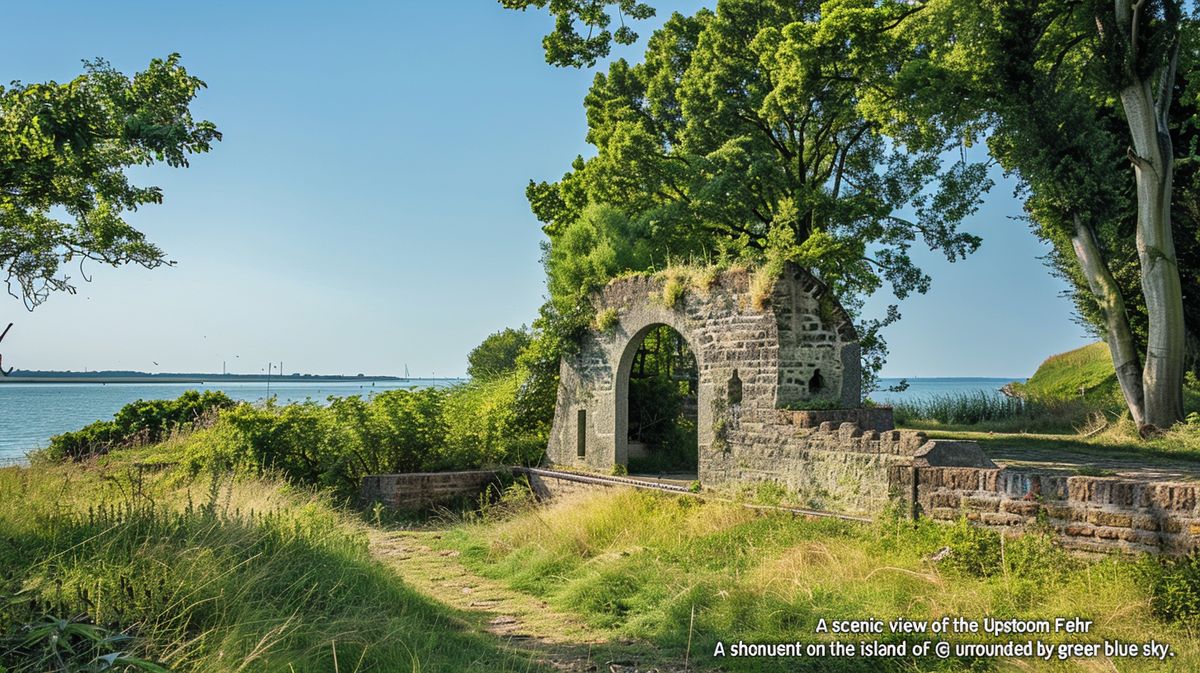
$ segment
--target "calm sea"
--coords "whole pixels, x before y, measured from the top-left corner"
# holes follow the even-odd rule
[[[161,383],[66,383],[22,383],[0,384],[0,464],[22,461],[27,450],[44,447],[51,436],[82,427],[97,420],[109,419],[124,405],[137,400],[172,399],[189,390],[221,390],[236,400],[253,402],[265,399],[268,395],[266,382],[216,382],[207,384]],[[454,385],[459,379],[424,379],[417,381],[345,382],[271,382],[269,393],[282,403],[311,399],[323,403],[330,396],[368,395],[372,393],[401,388]]]
[[[175,398],[187,390],[222,390],[234,399],[255,402],[267,397],[266,383],[237,383],[221,382],[206,384],[174,384],[170,383],[128,384],[73,383],[69,384],[0,384],[0,464],[23,461],[26,451],[45,446],[51,436],[81,427],[97,420],[108,419],[125,404],[138,400]],[[323,402],[330,396],[368,395],[386,390],[433,385],[440,386],[454,385],[458,379],[436,379],[423,381],[359,383],[272,382],[270,392],[281,403],[310,399]],[[972,393],[1001,394],[998,389],[1015,378],[910,378],[908,390],[898,393],[879,391],[871,396],[877,402],[888,403],[946,394]],[[898,379],[881,379],[882,387],[896,385]]]

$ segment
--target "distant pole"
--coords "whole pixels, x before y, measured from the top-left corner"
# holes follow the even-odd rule
[[[271,368],[273,367],[273,363],[269,363],[267,374],[267,396],[270,397],[270,378]]]
[[[226,374],[226,361],[223,360],[222,365],[222,375],[225,376]]]

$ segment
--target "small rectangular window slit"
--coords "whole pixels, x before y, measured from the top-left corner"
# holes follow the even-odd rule
[[[577,416],[577,457],[584,457],[586,452],[586,410],[580,409]]]

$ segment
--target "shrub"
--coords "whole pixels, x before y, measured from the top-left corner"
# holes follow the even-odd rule
[[[361,397],[331,398],[328,407],[311,401],[280,406],[240,404],[223,412],[214,426],[187,438],[181,445],[179,457],[193,474],[203,469],[219,468],[257,475],[279,473],[294,483],[331,488],[342,497],[355,497],[363,476],[385,473],[464,469],[539,462],[544,452],[545,437],[521,427],[517,402],[522,377],[515,372],[504,377],[467,383],[450,389],[431,388],[383,392],[365,400]]]
[[[1151,606],[1156,615],[1168,621],[1181,623],[1190,629],[1200,628],[1200,556],[1194,553],[1187,556],[1176,558],[1163,557],[1142,559],[1143,576],[1151,589]]]
[[[678,307],[683,297],[686,290],[686,285],[682,279],[675,276],[671,276],[666,281],[663,288],[662,301],[663,305],[669,308],[674,308]]]
[[[445,401],[444,414],[447,428],[445,466],[457,468],[509,464],[535,464],[540,462],[545,447],[542,438],[519,427],[517,401],[522,381],[519,374],[511,374],[504,378],[491,381],[466,384],[454,390]]]
[[[609,307],[598,312],[595,318],[595,326],[596,330],[602,333],[607,333],[613,331],[619,323],[619,313],[617,309]]]
[[[951,553],[941,562],[946,566],[963,574],[976,577],[988,577],[996,574],[1001,570],[1002,562],[1000,534],[988,529],[971,525],[966,518],[961,518],[947,533],[947,546]]]
[[[201,424],[218,410],[231,408],[236,403],[224,393],[219,391],[188,391],[175,400],[140,400],[126,405],[119,410],[111,421],[97,421],[77,431],[65,433],[52,437],[42,457],[57,461],[70,459],[79,460],[106,453],[114,448],[150,444],[162,441],[171,433]]]

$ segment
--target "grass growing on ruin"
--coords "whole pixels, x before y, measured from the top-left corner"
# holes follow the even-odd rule
[[[539,667],[493,638],[467,629],[460,614],[419,594],[369,555],[365,525],[324,497],[270,480],[233,480],[223,477],[187,481],[178,475],[142,477],[125,463],[107,466],[43,466],[0,469],[0,633],[11,639],[0,643],[0,671],[69,670],[58,666],[41,666],[34,660],[46,652],[8,649],[26,630],[21,627],[49,616],[92,624],[110,633],[129,633],[134,639],[121,644],[122,651],[181,672],[290,671],[532,671]],[[92,655],[86,650],[76,665],[85,665]]]
[[[446,539],[474,569],[622,635],[647,639],[701,667],[719,663],[726,670],[824,671],[1107,670],[1110,662],[1092,660],[1068,665],[1022,662],[899,660],[712,660],[714,642],[812,642],[817,619],[938,618],[943,616],[1045,618],[1076,616],[1097,621],[1090,640],[1167,641],[1176,652],[1171,671],[1200,669],[1200,647],[1193,635],[1196,615],[1178,606],[1196,597],[1195,574],[1169,575],[1154,562],[1110,559],[1087,563],[1058,550],[1046,537],[1031,535],[1003,542],[995,534],[966,526],[914,525],[898,519],[876,524],[800,519],[778,514],[760,515],[730,503],[711,503],[626,491],[559,503],[500,522],[463,524]],[[1120,671],[1158,670],[1157,662],[1121,661]],[[930,556],[947,546],[952,550],[946,561],[934,562]],[[1177,594],[1190,597],[1167,606],[1160,597]]]

